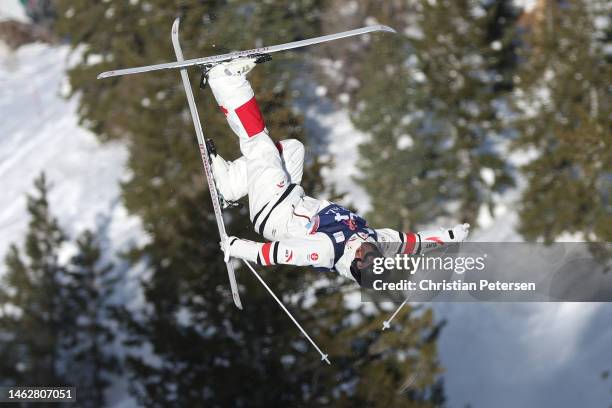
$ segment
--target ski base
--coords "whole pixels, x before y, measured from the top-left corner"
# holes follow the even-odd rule
[[[184,87],[195,129],[205,173],[212,201],[220,237],[222,240],[227,237],[220,202],[210,163],[210,156],[206,142],[203,133],[189,78],[185,68],[180,70]],[[235,276],[234,267],[230,260],[226,264],[233,300],[237,308],[242,309],[242,306]],[[173,45],[177,59],[180,62],[184,60],[178,37],[180,20],[177,18],[174,22],[171,35]]]
[[[281,51],[293,49],[359,35],[375,32],[384,32],[397,33],[394,29],[390,27],[382,25],[375,25],[323,36],[271,46],[219,55],[167,63],[157,64],[140,67],[131,68],[109,71],[104,72],[98,75],[97,79],[148,72],[167,69],[176,69],[185,68],[193,66],[203,66],[220,63],[239,58],[249,58]]]

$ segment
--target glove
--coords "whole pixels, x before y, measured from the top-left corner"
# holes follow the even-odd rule
[[[459,224],[452,228],[453,237],[450,236],[450,232],[448,232],[449,234],[449,238],[450,238],[452,239],[448,242],[462,242],[468,237],[469,233],[470,224],[466,223],[462,224]]]
[[[231,247],[232,243],[239,239],[233,236],[226,236],[221,239],[220,244],[221,250],[223,251],[224,255],[224,262],[227,263],[229,262],[231,255],[232,257],[231,251]]]
[[[468,237],[470,225],[467,223],[459,224],[452,228],[440,228],[437,230],[421,231],[416,234],[420,237],[421,245],[421,253],[425,253],[446,244],[463,242]]]
[[[229,262],[230,258],[237,258],[244,259],[249,261],[256,262],[259,249],[262,244],[247,240],[242,239],[232,236],[225,236],[220,242],[221,249],[224,253],[224,262]]]

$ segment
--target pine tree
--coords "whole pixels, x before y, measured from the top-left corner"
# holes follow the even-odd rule
[[[415,227],[417,223],[428,223],[447,213],[444,204],[454,198],[449,189],[448,173],[442,169],[458,167],[457,159],[443,147],[446,139],[421,106],[427,103],[404,63],[405,53],[397,50],[407,50],[407,43],[404,37],[390,39],[382,38],[375,40],[371,52],[376,55],[375,60],[366,57],[363,72],[364,84],[355,98],[360,101],[352,115],[353,123],[360,129],[371,135],[369,141],[359,146],[360,158],[359,164],[362,174],[358,180],[370,194],[372,209],[366,216],[370,224],[377,226],[389,226],[402,230],[408,230]]]
[[[80,405],[86,407],[100,407],[106,405],[104,392],[111,383],[111,376],[120,372],[119,362],[116,355],[114,315],[116,307],[111,302],[118,280],[112,264],[101,265],[101,250],[92,231],[85,231],[76,241],[77,253],[71,260],[68,270],[69,275],[65,300],[65,318],[70,324],[66,327],[62,342],[65,349],[64,357],[66,370],[71,381],[78,389],[78,397]]]
[[[7,271],[0,286],[0,325],[3,329],[0,338],[0,364],[2,375],[2,383],[24,386],[31,385],[40,385],[53,386],[66,385],[64,376],[60,368],[61,358],[61,347],[60,342],[63,324],[63,305],[62,301],[65,290],[62,282],[66,275],[65,269],[58,260],[60,249],[66,238],[56,219],[50,214],[48,198],[49,185],[43,173],[35,181],[35,194],[28,196],[27,204],[30,221],[23,252],[15,245],[11,246],[6,259]]]
[[[370,141],[360,147],[361,167],[365,175],[361,180],[371,193],[373,208],[369,215],[371,224],[406,227],[431,222],[444,215],[475,224],[481,206],[494,207],[493,195],[512,184],[509,168],[493,144],[503,138],[503,129],[497,106],[511,87],[511,74],[514,64],[514,45],[509,37],[516,14],[509,1],[482,4],[477,1],[417,1],[414,6],[394,4],[371,11],[378,21],[394,26],[401,33],[393,39],[377,38],[364,60],[360,89],[357,93],[353,118],[357,127],[370,135]]]
[[[101,254],[93,233],[87,231],[76,241],[77,253],[69,263],[60,261],[60,251],[66,250],[67,238],[57,221],[50,212],[48,198],[49,185],[43,172],[35,181],[36,194],[28,197],[29,228],[25,242],[25,257],[16,245],[12,245],[6,258],[8,270],[0,286],[0,326],[3,332],[0,338],[0,361],[1,384],[25,386],[77,386],[80,406],[105,406],[104,392],[109,383],[107,375],[118,371],[116,359],[108,347],[113,338],[112,332],[103,320],[110,320],[110,307],[107,303],[114,290],[113,280],[108,278],[112,270],[112,265],[97,267]]]
[[[528,182],[521,199],[520,220],[520,232],[528,239],[542,238],[549,243],[564,233],[579,233],[585,239],[591,241],[610,241],[612,237],[609,200],[611,189],[609,174],[612,168],[611,130],[610,125],[611,106],[608,91],[612,75],[610,62],[604,50],[607,35],[598,31],[594,24],[597,11],[605,13],[605,1],[587,1],[564,2],[541,0],[533,12],[523,18],[524,29],[520,81],[516,97],[517,108],[521,113],[521,119],[517,125],[520,131],[514,147],[522,151],[535,150],[539,155],[522,168]]]

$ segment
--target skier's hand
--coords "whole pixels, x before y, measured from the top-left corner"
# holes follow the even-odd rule
[[[231,236],[225,236],[220,242],[220,246],[222,250],[224,253],[224,260],[226,263],[229,262],[231,255],[231,244],[238,238]]]
[[[466,223],[462,224],[459,224],[452,228],[453,235],[452,242],[462,242],[467,238],[469,234],[470,224]]]
[[[238,238],[234,236],[225,236],[220,242],[220,246],[224,254],[224,260],[227,264],[231,258],[241,259],[253,262],[257,262],[259,251],[263,244],[248,240]]]

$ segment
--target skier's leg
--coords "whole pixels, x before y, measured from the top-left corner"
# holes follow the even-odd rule
[[[289,178],[283,168],[281,157],[274,142],[269,138],[264,121],[254,96],[254,92],[244,75],[253,67],[248,65],[248,61],[237,63],[221,64],[211,69],[208,75],[208,82],[218,103],[225,114],[230,126],[239,138],[241,152],[246,159],[247,181],[251,219],[272,200],[286,189],[289,184]]]
[[[218,188],[225,200],[232,201],[236,201],[248,194],[247,173],[247,162],[245,157],[243,156],[233,161],[227,161],[217,154],[211,155],[213,171]],[[302,143],[295,139],[288,139],[275,143],[280,154],[283,168],[287,174],[290,183],[296,184],[300,184],[303,175],[304,153],[304,147]]]
[[[212,166],[218,188],[225,199],[231,201],[237,201],[248,194],[247,171],[247,162],[246,157],[242,156],[234,161],[227,161],[217,154],[212,156]],[[288,139],[275,143],[280,154],[283,168],[288,176],[289,183],[300,184],[303,176],[304,152],[304,147],[302,143],[295,139]]]
[[[304,156],[305,152],[303,144],[299,141],[295,139],[287,139],[276,143],[276,145],[281,155],[283,166],[289,177],[289,182],[295,184],[300,184],[302,179],[303,174]]]
[[[217,154],[211,156],[212,166],[213,172],[218,190],[226,201],[237,201],[248,194],[247,171],[247,163],[246,159],[243,155],[239,159],[232,161],[227,161]]]

